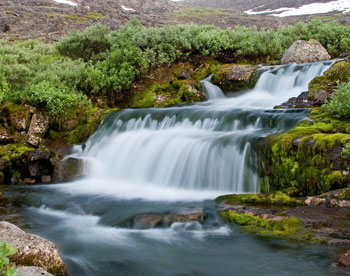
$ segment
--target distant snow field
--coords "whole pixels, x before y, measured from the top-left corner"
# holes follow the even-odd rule
[[[52,0],[58,3],[65,4],[73,6],[77,6],[78,4],[74,2],[67,0]]]
[[[246,11],[244,13],[251,15],[263,14],[267,14],[273,16],[280,17],[295,16],[302,15],[319,14],[333,12],[337,11],[345,13],[350,11],[350,0],[338,0],[325,3],[314,3],[301,6],[297,8],[290,8],[284,7],[277,9],[273,10],[257,11],[253,11],[262,6]]]

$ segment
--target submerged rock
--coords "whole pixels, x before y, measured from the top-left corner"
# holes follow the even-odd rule
[[[25,266],[16,269],[16,273],[15,276],[53,276],[53,274],[49,273],[43,269],[39,267],[31,266]]]
[[[204,209],[200,208],[201,209],[193,209],[195,210],[190,209],[184,210],[180,212],[173,213],[167,214],[169,215],[164,216],[162,221],[164,225],[170,225],[176,222],[188,222],[197,221],[202,222],[206,216]]]
[[[136,216],[134,219],[133,227],[137,229],[147,229],[154,228],[160,226],[169,226],[174,223],[179,222],[191,222],[196,221],[201,222],[205,219],[206,215],[204,209],[200,208],[198,209],[185,209],[181,211],[165,214],[148,214]]]
[[[13,246],[17,249],[17,253],[9,258],[18,265],[38,266],[50,272],[52,272],[56,275],[64,275],[65,267],[64,263],[60,257],[57,249],[53,243],[40,237],[35,235],[29,234],[25,232],[16,226],[8,222],[2,221],[0,223],[0,240],[5,241],[9,243],[13,243]]]
[[[302,63],[315,62],[325,60],[330,60],[331,57],[325,48],[316,40],[310,39],[309,41],[299,40],[294,43],[284,54],[281,60],[281,64],[296,63],[300,64]]]
[[[139,229],[148,229],[156,227],[161,224],[162,220],[162,216],[160,215],[153,215],[149,214],[151,215],[142,215],[135,217],[134,222],[134,228]]]

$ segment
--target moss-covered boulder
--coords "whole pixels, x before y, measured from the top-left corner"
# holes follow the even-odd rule
[[[308,98],[314,106],[319,106],[323,104],[327,100],[329,100],[332,93],[337,86],[337,82],[347,82],[350,77],[350,62],[344,61],[340,61],[335,63],[332,67],[321,76],[314,78],[309,84],[309,94]]]
[[[212,79],[212,82],[217,85],[225,92],[233,92],[247,89],[252,88],[253,84],[253,73],[257,70],[258,66],[248,65],[227,64],[221,67],[214,75]]]
[[[284,134],[272,134],[265,139],[258,146],[261,163],[262,190],[281,190],[290,187],[295,187],[304,195],[316,195],[324,193],[334,189],[346,187],[350,180],[349,175],[350,165],[350,161],[347,154],[347,144],[350,143],[350,122],[340,120],[330,116],[320,108],[316,108],[311,111],[310,116],[311,120],[304,121],[300,123],[295,128]]]
[[[122,107],[135,108],[166,107],[173,105],[197,102],[206,100],[206,96],[199,81],[214,73],[223,65],[219,61],[209,58],[206,59],[196,59],[185,62],[179,62],[168,66],[164,66],[154,69],[133,84],[129,90],[123,91],[123,97],[124,101]]]

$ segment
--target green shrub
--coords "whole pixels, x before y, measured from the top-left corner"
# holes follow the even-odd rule
[[[70,57],[74,59],[82,58],[86,61],[90,59],[95,55],[99,54],[108,50],[111,46],[108,35],[110,29],[106,26],[100,24],[96,24],[87,28],[81,33],[74,31],[60,41],[60,42],[56,44],[56,48],[61,55]]]
[[[332,95],[332,96],[331,100],[325,103],[322,107],[324,110],[338,117],[345,118],[350,118],[350,82],[346,82],[348,83],[338,83],[337,89],[335,91]]]
[[[13,248],[12,245],[5,242],[2,242],[0,245],[0,276],[14,276],[15,274],[15,270],[14,268],[9,266],[9,259],[8,257],[13,255],[16,254],[16,249]]]

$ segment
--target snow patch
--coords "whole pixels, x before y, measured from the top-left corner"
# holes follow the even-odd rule
[[[72,6],[77,6],[78,4],[74,2],[67,0],[52,0],[54,1],[61,4],[66,4]]]
[[[131,8],[129,8],[125,6],[121,5],[121,6],[124,11],[131,12],[135,12],[137,11]]]
[[[333,1],[326,3],[314,3],[301,6],[297,8],[290,8],[284,7],[277,9],[273,10],[257,11],[253,11],[257,9],[257,8],[252,9],[244,12],[249,15],[266,14],[278,17],[297,16],[301,15],[320,14],[332,12],[344,12],[342,13],[350,12],[350,0],[337,0]]]

